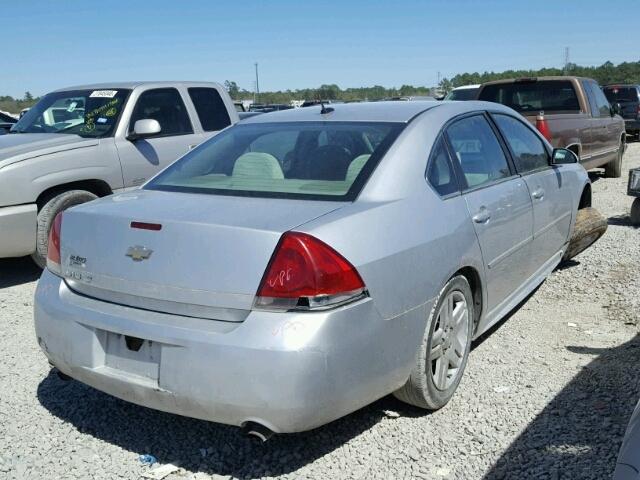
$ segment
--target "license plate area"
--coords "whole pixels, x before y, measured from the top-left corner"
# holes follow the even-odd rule
[[[161,352],[161,344],[149,340],[137,338],[111,332],[107,332],[106,337],[105,360],[105,366],[122,373],[145,378],[157,382],[159,377],[159,371]]]

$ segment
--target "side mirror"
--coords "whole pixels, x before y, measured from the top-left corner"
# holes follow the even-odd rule
[[[134,127],[134,131],[127,136],[128,140],[132,141],[153,136],[161,132],[161,127],[158,121],[154,119],[142,119],[135,122]]]
[[[622,108],[620,103],[615,103],[611,105],[611,116],[620,115],[622,115]]]
[[[579,162],[578,156],[572,151],[567,149],[561,148],[555,148],[552,153],[552,165],[557,165],[577,163]]]

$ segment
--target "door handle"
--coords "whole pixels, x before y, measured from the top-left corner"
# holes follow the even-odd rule
[[[483,224],[488,222],[491,216],[489,212],[486,208],[487,207],[481,207],[479,211],[472,217],[472,220],[476,223],[478,223]]]
[[[545,191],[541,188],[539,188],[534,191],[531,194],[534,199],[542,199],[544,196]]]

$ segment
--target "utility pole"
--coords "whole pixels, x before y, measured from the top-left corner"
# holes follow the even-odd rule
[[[257,62],[253,65],[255,65],[255,74],[256,78],[255,82],[256,86],[255,98],[254,103],[257,103],[259,99],[259,91],[258,68],[258,64]]]
[[[564,50],[564,65],[563,70],[565,75],[569,74],[568,73],[569,67],[569,53],[570,51],[568,45]]]

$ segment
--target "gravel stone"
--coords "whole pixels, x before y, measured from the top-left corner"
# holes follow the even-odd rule
[[[149,468],[139,464],[138,455],[149,452],[162,464],[173,463],[182,467],[166,479],[243,479],[247,478],[326,479],[414,478],[437,479],[602,479],[611,477],[624,431],[640,391],[640,341],[637,330],[640,308],[640,229],[631,226],[629,216],[632,199],[626,195],[627,169],[640,166],[640,143],[631,143],[624,158],[622,179],[610,179],[593,173],[593,205],[609,219],[608,231],[597,243],[558,269],[506,320],[475,342],[464,378],[451,403],[438,412],[424,413],[389,396],[315,431],[275,437],[264,445],[242,436],[237,428],[172,415],[129,404],[74,381],[64,382],[52,373],[34,338],[32,312],[33,298],[38,272],[27,259],[0,261],[0,458],[0,478],[19,479],[66,478],[137,479]]]

